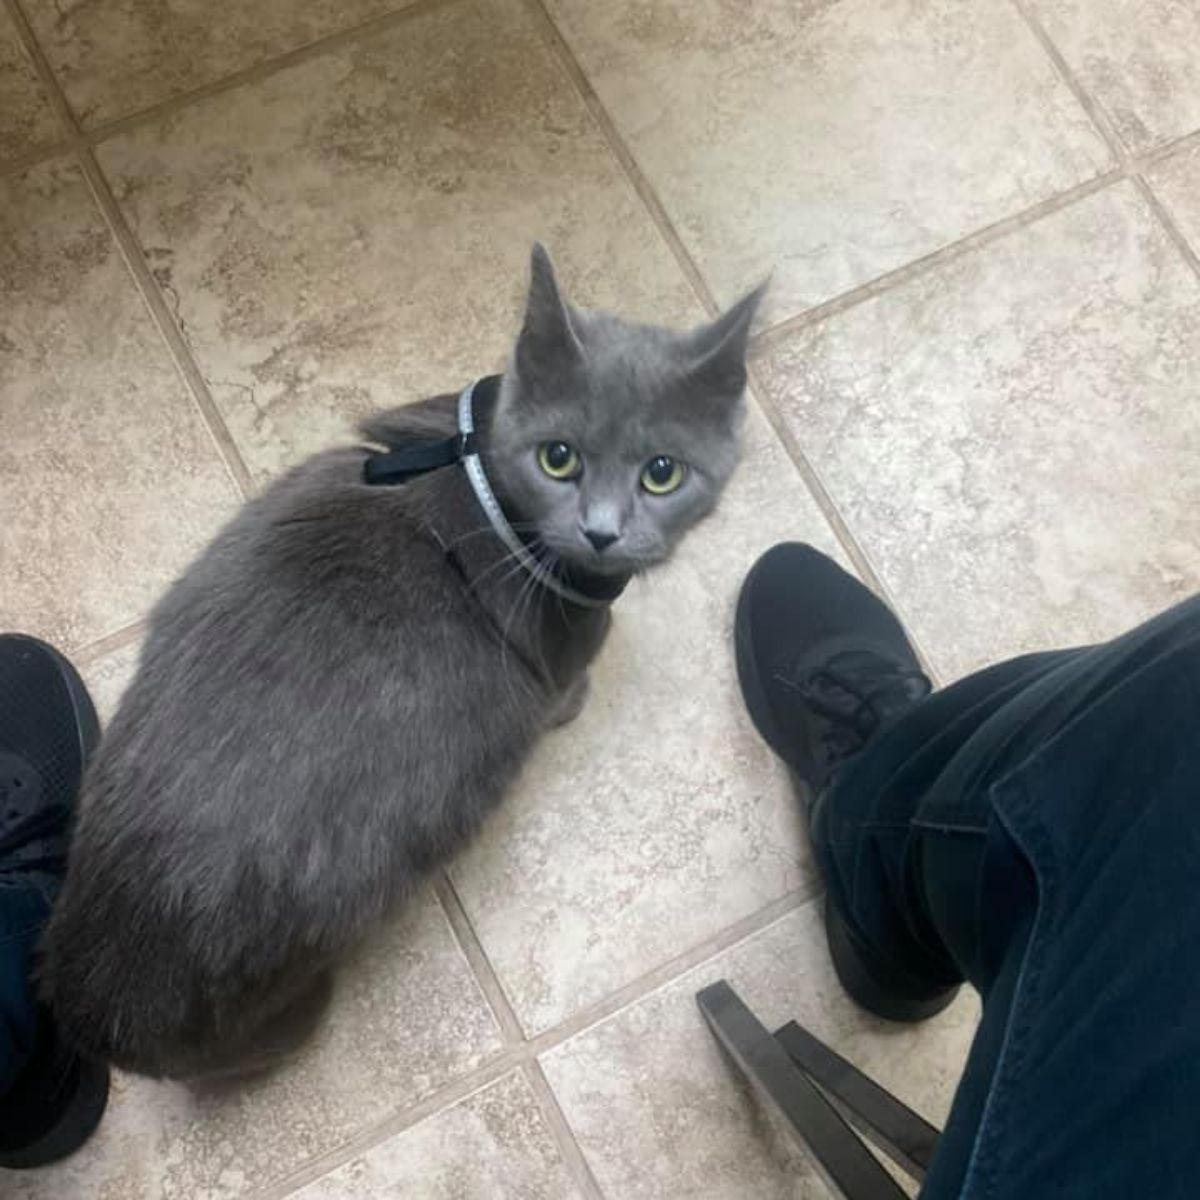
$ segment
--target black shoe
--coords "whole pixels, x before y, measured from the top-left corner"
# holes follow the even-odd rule
[[[758,560],[743,584],[737,608],[735,635],[738,674],[747,709],[759,733],[815,795],[823,790],[836,766],[860,751],[884,725],[901,715],[932,690],[897,618],[877,597],[825,555],[806,545],[786,543],[773,547]]]
[[[52,900],[64,876],[70,821],[85,764],[99,738],[98,718],[82,681],[67,660],[46,644],[21,635],[0,635],[0,905],[7,891],[32,891]],[[74,1152],[99,1124],[108,1097],[108,1067],[80,1057],[61,1042],[47,1013],[39,1010],[37,1031],[29,1058],[16,1082],[0,1099],[0,1168],[40,1167]]]
[[[815,844],[819,843],[823,795],[836,769],[861,751],[887,726],[927,697],[932,688],[897,618],[873,593],[826,556],[806,545],[787,543],[772,547],[753,567],[742,586],[734,625],[738,674],[746,706],[758,732],[804,787]],[[913,1022],[934,1015],[953,1000],[958,988],[943,977],[926,976],[873,947],[846,916],[847,906],[833,891],[833,881],[827,878],[826,930],[833,962],[844,988],[864,1008],[888,1019]]]

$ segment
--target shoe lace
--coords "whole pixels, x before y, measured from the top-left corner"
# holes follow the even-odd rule
[[[864,652],[849,652],[840,659],[834,659],[806,679],[800,689],[809,708],[828,722],[821,736],[832,759],[839,760],[858,752],[889,718],[905,710],[933,690],[929,680],[920,670],[900,668],[880,657]]]
[[[0,880],[10,880],[16,876],[36,872],[61,872],[65,864],[65,854],[48,848],[57,843],[64,817],[62,810],[56,806],[39,807],[28,816],[21,816],[15,807],[9,808],[14,796],[13,783],[0,775]]]

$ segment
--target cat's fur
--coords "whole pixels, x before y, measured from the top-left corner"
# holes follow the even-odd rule
[[[364,446],[319,453],[251,501],[156,606],[137,673],[85,779],[65,885],[43,940],[42,993],[70,1039],[124,1068],[157,1076],[187,1077],[263,1066],[303,1037],[320,1012],[337,959],[429,870],[462,845],[499,800],[541,732],[574,708],[608,623],[608,612],[565,604],[508,561],[459,468],[440,469],[396,488],[363,484]],[[710,511],[735,464],[754,293],[711,325],[681,334],[575,310],[562,300],[547,256],[536,247],[526,319],[492,414],[480,414],[484,463],[511,520],[542,539],[562,561],[596,574],[638,572],[666,558],[687,529]],[[364,429],[373,441],[394,442],[414,433],[455,432],[455,395],[379,414]],[[657,453],[674,454],[690,467],[680,491],[659,499],[639,489],[640,468]],[[578,446],[586,466],[577,483],[553,481],[538,467],[536,447],[553,438]],[[618,533],[618,541],[598,555],[583,537],[584,525]]]

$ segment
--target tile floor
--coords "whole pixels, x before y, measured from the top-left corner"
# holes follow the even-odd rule
[[[626,596],[585,716],[548,739],[506,807],[475,846],[371,943],[342,981],[335,1014],[303,1059],[278,1078],[224,1098],[121,1077],[100,1135],[62,1168],[0,1180],[0,1195],[28,1200],[211,1200],[303,1196],[307,1200],[814,1197],[825,1194],[730,1075],[693,1008],[695,989],[726,974],[771,1021],[796,1014],[938,1120],[945,1115],[977,1013],[969,999],[920,1031],[868,1021],[838,994],[821,945],[817,881],[787,784],[740,714],[728,647],[731,604],[743,570],[770,541],[803,537],[837,554],[896,602],[941,679],[1030,648],[1108,636],[1198,587],[1200,554],[1200,9],[1174,0],[361,0],[263,0],[249,12],[231,0],[0,1],[0,623],[52,638],[75,654],[108,712],[133,668],[146,606],[246,494],[310,449],[346,436],[363,410],[447,387],[498,364],[513,331],[529,241],[548,242],[575,297],[672,323],[694,320],[773,267],[776,281],[756,345],[748,459],[720,512],[671,567]]]

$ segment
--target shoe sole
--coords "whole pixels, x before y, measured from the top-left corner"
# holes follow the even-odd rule
[[[79,1081],[72,1099],[57,1123],[32,1142],[0,1154],[0,1167],[15,1170],[31,1169],[46,1166],[69,1157],[89,1139],[99,1125],[107,1106],[110,1087],[110,1072],[106,1065],[94,1060],[81,1060]]]

